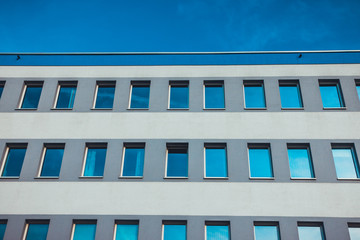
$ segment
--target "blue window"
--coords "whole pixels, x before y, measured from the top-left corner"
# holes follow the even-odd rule
[[[119,221],[121,222],[116,222],[115,233],[115,240],[137,240],[138,238],[138,230],[139,226],[137,221]]]
[[[255,236],[255,240],[280,240],[280,235],[279,231],[278,226],[274,224],[270,225],[263,224],[259,224],[254,226]]]
[[[288,155],[290,168],[291,178],[314,178],[314,174],[311,157],[309,145],[298,145],[288,144]]]
[[[142,177],[143,175],[144,159],[145,148],[145,144],[143,143],[125,143],[124,146],[124,150],[122,174],[123,177]]]
[[[0,223],[0,240],[3,240],[5,233],[7,222],[6,220],[1,220]]]
[[[98,176],[103,176],[105,161],[106,158],[107,144],[87,144],[86,153],[86,158],[83,176],[95,177]]]
[[[166,177],[187,177],[188,175],[188,144],[187,144],[178,143],[180,144],[172,143],[171,144],[167,144],[167,162]]]
[[[205,109],[221,109],[225,108],[224,86],[224,81],[204,81],[204,91],[205,97],[204,95],[205,101]]]
[[[272,178],[273,176],[272,159],[271,161],[270,145],[268,144],[250,144],[248,145],[249,151],[249,157],[250,173],[250,177],[253,178]]]
[[[41,170],[40,175],[42,177],[58,177],[60,172],[62,161],[64,150],[64,144],[49,144],[44,147],[44,158],[43,158]]]
[[[322,226],[310,226],[312,225],[306,226],[298,226],[298,228],[299,240],[325,240],[325,235]]]
[[[150,81],[132,81],[131,90],[130,110],[131,109],[145,109],[149,108],[150,85]]]
[[[354,147],[350,146],[332,145],[332,152],[336,170],[337,178],[342,179],[340,178],[349,179],[354,179],[359,178],[359,166]]]
[[[107,82],[97,82],[96,90],[96,97],[94,107],[96,109],[112,109],[113,107],[114,98],[115,88],[115,83],[114,81],[111,81]]]
[[[187,81],[170,81],[170,93],[169,108],[172,109],[185,109],[189,108],[189,82]]]
[[[27,231],[25,240],[46,240],[47,238],[48,229],[49,225],[48,223],[28,223],[27,226]]]
[[[1,98],[5,84],[5,81],[0,81],[0,98]]]
[[[39,101],[42,89],[43,82],[26,82],[25,85],[24,89],[24,93],[21,106],[22,109],[36,109],[38,106]]]
[[[340,85],[339,81],[334,81],[328,80],[330,81],[320,80],[319,83],[320,91],[324,109],[325,108],[338,108],[345,107]]]
[[[11,145],[7,147],[7,153],[5,159],[5,163],[4,168],[2,173],[2,177],[19,177],[22,167],[26,151],[27,144],[23,144],[25,145],[15,145],[13,146]]]
[[[360,225],[357,223],[349,223],[349,228],[350,240],[360,240]]]
[[[282,108],[301,108],[303,107],[300,89],[299,81],[294,81],[280,80],[279,83],[280,94],[281,100],[281,104]]]
[[[263,81],[244,81],[244,89],[245,107],[246,109],[257,108],[266,108],[265,96],[264,91]]]
[[[359,99],[360,101],[360,81],[358,78],[356,81],[356,88]]]
[[[163,227],[163,240],[187,240],[186,223],[180,222],[164,222]]]
[[[90,223],[75,223],[74,225],[73,236],[72,240],[95,240],[96,228],[96,223],[92,223],[92,222]]]
[[[224,144],[205,144],[205,177],[210,177],[221,178],[228,177],[227,162],[226,145]]]
[[[224,224],[218,225],[215,223],[207,223],[206,226],[206,240],[230,240],[230,233],[229,224]]]
[[[61,82],[59,83],[58,96],[56,106],[57,109],[72,109],[73,107],[75,96],[76,95],[77,83],[75,82]]]

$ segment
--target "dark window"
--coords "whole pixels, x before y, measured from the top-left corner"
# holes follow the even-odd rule
[[[115,88],[115,81],[109,81],[107,82],[103,81],[99,81],[97,82],[96,91],[96,98],[94,108],[97,109],[112,109],[113,107],[114,98]]]
[[[4,168],[2,174],[3,177],[19,177],[22,167],[25,156],[27,145],[27,144],[12,144],[7,146],[5,158]]]
[[[58,96],[56,104],[56,108],[59,109],[69,109],[73,108],[74,101],[76,93],[77,87],[77,83],[75,82],[59,82]]]
[[[21,107],[23,109],[36,109],[38,106],[39,101],[42,90],[43,82],[25,82],[23,97]]]
[[[131,93],[130,108],[133,109],[145,109],[149,108],[149,104],[150,86],[150,81],[132,81],[131,84]]]
[[[60,172],[62,161],[64,150],[64,144],[46,144],[44,147],[44,154],[40,175],[42,177],[58,177]]]

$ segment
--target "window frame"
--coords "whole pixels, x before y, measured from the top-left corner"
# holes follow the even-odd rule
[[[20,96],[20,97],[16,110],[36,110],[38,109],[41,98],[43,85],[44,85],[44,81],[24,81],[24,82]],[[25,96],[27,89],[29,86],[32,87],[41,87],[41,90],[38,102],[36,108],[24,108],[22,107],[25,97]]]
[[[340,82],[340,80],[338,79],[320,79],[318,80],[319,84],[319,90],[320,96],[322,103],[323,110],[346,110],[346,105]],[[324,107],[324,104],[323,99],[321,93],[321,86],[336,86],[337,91],[339,98],[340,107]]]
[[[187,224],[187,220],[163,220],[162,223],[161,240],[164,240],[165,226],[166,225],[184,225],[185,227],[186,240],[188,239],[188,233]]]
[[[102,176],[84,176],[86,165],[88,153],[88,149],[90,148],[99,149],[106,149],[106,153],[108,144],[107,142],[88,142],[86,143],[85,144],[85,150],[82,167],[81,174],[82,175],[78,178],[82,178],[87,179],[85,178],[92,179],[100,179],[104,177],[104,172]],[[106,162],[107,154],[106,154],[104,162],[104,170],[105,172],[105,166]]]
[[[5,225],[4,235],[5,237],[7,227],[8,219],[0,219],[0,225],[3,224]]]
[[[164,179],[188,179],[189,177],[189,168],[188,170],[189,164],[189,155],[188,151],[189,151],[188,145],[190,144],[186,143],[166,143],[166,151],[165,164],[165,168]],[[172,149],[182,149],[180,150],[186,149],[187,157],[187,175],[186,177],[180,176],[182,177],[167,176],[168,164],[168,158],[169,148]]]
[[[97,220],[95,219],[74,219],[72,222],[72,227],[71,231],[70,240],[73,240],[74,238],[75,229],[77,224],[94,224],[96,226],[95,231],[95,236],[94,240],[96,238],[97,226]]]
[[[274,167],[273,156],[272,158],[271,144],[269,143],[248,143],[247,146],[247,154],[249,170],[249,179],[252,180],[275,180]],[[269,157],[270,155],[271,167],[272,177],[252,177],[251,174],[250,155],[250,149],[268,149]]]
[[[115,220],[114,227],[113,236],[113,240],[116,240],[116,236],[117,226],[120,225],[137,225],[138,227],[137,235],[137,239],[139,240],[139,235],[140,221],[138,220]]]
[[[231,240],[231,230],[230,221],[226,220],[222,221],[223,220],[216,221],[216,220],[214,221],[205,221],[204,228],[204,239],[207,240],[207,226],[228,226],[229,240]]]
[[[243,80],[243,96],[244,106],[244,110],[267,110],[267,105],[266,96],[264,80]],[[246,98],[245,87],[247,86],[261,86],[263,91],[264,103],[264,107],[246,107]]]
[[[41,176],[41,174],[44,162],[47,149],[63,149],[65,152],[65,143],[44,143],[43,146],[42,152],[41,154],[39,166],[37,174],[35,178],[38,179],[59,179],[61,170],[61,166],[60,165],[59,176]]]
[[[21,175],[23,165],[24,161],[25,161],[28,144],[29,143],[6,143],[5,149],[3,153],[1,164],[0,173],[0,179],[19,179]],[[23,148],[25,149],[25,153],[24,158],[19,174],[19,176],[3,176],[4,171],[10,149],[23,149]]]
[[[315,171],[313,160],[311,152],[310,143],[287,143],[287,156],[289,168],[290,178],[292,180],[316,180],[316,176]],[[313,177],[309,178],[299,177],[293,177],[291,176],[291,172],[290,161],[288,151],[290,149],[307,149],[307,151],[310,163],[310,169],[312,173]]]
[[[76,94],[75,92],[75,94],[73,102],[73,107],[69,108],[58,108],[56,107],[58,102],[60,93],[61,87],[75,87],[75,88],[77,92],[77,87],[78,81],[58,81],[58,83],[55,96],[54,101],[52,108],[52,110],[73,110],[75,102]]]
[[[204,150],[204,179],[207,179],[212,180],[210,179],[217,180],[215,179],[222,180],[228,180],[229,178],[229,166],[227,148],[227,144],[225,143],[204,143],[203,152]],[[207,148],[212,149],[223,149],[225,150],[226,162],[226,177],[207,177],[206,172],[206,150]]]
[[[299,227],[319,227],[321,232],[322,236],[323,239],[321,240],[326,240],[326,235],[324,226],[323,222],[309,222],[299,221],[301,222],[297,222],[297,235],[299,239]]]
[[[224,80],[204,80],[203,83],[203,110],[226,110],[226,105],[225,88],[225,84]],[[206,108],[206,96],[205,92],[206,90],[206,86],[222,86],[223,90],[223,94],[224,106],[223,108]]]
[[[354,83],[355,81],[355,90],[358,97],[359,103],[360,101],[360,94],[358,92],[357,87],[360,87],[360,79],[355,79]]]
[[[26,240],[27,235],[28,233],[29,225],[32,224],[47,224],[48,226],[48,230],[50,226],[50,219],[26,219],[25,222],[24,230],[23,231],[21,240]],[[49,230],[47,233],[47,237],[48,235]]]
[[[167,110],[189,110],[190,104],[190,95],[189,80],[171,80],[169,81],[168,94],[168,99]],[[172,108],[170,107],[171,101],[171,92],[172,86],[183,87],[187,87],[188,89],[188,107],[186,108]]]
[[[278,240],[281,240],[280,223],[277,221],[254,221],[253,224],[253,232],[254,240],[256,240],[256,234],[255,227],[258,226],[273,226],[277,227],[277,230]]]
[[[113,110],[114,106],[115,99],[116,85],[116,81],[114,80],[110,80],[108,81],[96,81],[95,91],[92,105],[91,110]],[[96,103],[98,96],[98,91],[99,87],[109,87],[107,88],[113,87],[114,89],[114,94],[113,98],[112,107],[110,108],[96,108]]]
[[[150,103],[151,85],[151,81],[149,80],[132,80],[130,83],[130,90],[128,106],[127,110],[149,110],[150,108]],[[148,103],[148,107],[146,108],[131,108],[132,95],[133,89],[134,86],[147,87],[149,88],[149,94]]]
[[[335,170],[337,180],[342,181],[360,181],[360,166],[359,159],[356,152],[355,145],[354,143],[331,143],[331,153],[333,149],[349,149],[351,150],[352,158],[354,165],[354,169],[357,175],[357,178],[340,178],[338,177],[334,157],[332,152],[332,154],[333,162]]]
[[[144,172],[146,155],[146,143],[144,142],[124,142],[123,145],[121,161],[121,166],[119,179],[143,179],[144,177]],[[142,176],[125,176],[123,175],[125,159],[125,154],[126,148],[143,148],[144,150],[143,169]]]
[[[349,222],[347,223],[348,227],[348,232],[349,236],[350,240],[352,240],[350,237],[351,237],[350,232],[350,228],[358,228],[360,231],[360,223],[358,222]]]
[[[1,93],[0,98],[0,100],[1,100],[5,87],[6,81],[5,80],[1,80],[0,83],[0,89],[2,86],[3,90]]]
[[[280,100],[281,110],[304,110],[304,103],[303,101],[301,89],[300,82],[298,79],[290,80],[281,80],[281,79],[277,82],[279,82],[279,88]],[[281,86],[290,87],[294,87],[294,85],[297,89],[298,94],[301,107],[283,107],[282,104],[281,97],[281,93],[280,88]]]

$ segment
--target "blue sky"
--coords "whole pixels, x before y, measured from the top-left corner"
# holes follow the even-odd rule
[[[117,0],[0,0],[0,52],[57,52],[108,51],[112,52],[161,51],[249,51],[272,50],[322,50],[345,49],[360,49],[360,0],[354,0],[169,0],[135,0],[129,1]]]

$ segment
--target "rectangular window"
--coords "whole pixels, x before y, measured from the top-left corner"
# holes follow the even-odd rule
[[[144,160],[145,148],[145,143],[124,143],[123,153],[122,170],[122,177],[142,177],[143,175]]]
[[[224,85],[224,81],[204,81],[204,101],[205,109],[224,109],[225,107],[225,100]]]
[[[150,86],[150,81],[131,81],[130,106],[128,107],[131,109],[148,109],[149,107]]]
[[[95,240],[96,228],[96,220],[74,220],[73,222],[72,235],[71,239],[74,240]]]
[[[85,159],[82,176],[87,177],[102,177],[103,175],[105,163],[107,147],[107,143],[86,143]]]
[[[38,176],[43,177],[59,177],[62,161],[64,150],[65,144],[44,144],[44,146],[40,167],[40,171],[38,175]]]
[[[187,233],[186,226],[187,222],[185,221],[163,221],[163,226],[162,233],[163,231],[163,236],[162,240],[186,240],[187,238]]]
[[[97,81],[95,97],[93,107],[93,109],[112,109],[113,107],[115,88],[116,82],[114,81]]]
[[[65,81],[63,82],[59,82],[58,86],[57,93],[56,103],[54,107],[57,109],[72,109],[73,107],[75,97],[77,88],[77,83],[76,81],[68,82],[70,81]]]
[[[6,148],[2,166],[3,167],[1,176],[4,177],[19,177],[22,167],[25,156],[27,145],[26,143],[22,144],[8,144]]]
[[[41,81],[34,82],[26,81],[23,89],[22,98],[20,106],[21,109],[37,109],[40,97],[42,90],[43,82]]]
[[[115,221],[115,225],[114,240],[138,240],[139,222],[135,220],[122,220],[120,221]]]
[[[188,143],[167,143],[167,151],[166,172],[166,177],[188,177]]]
[[[208,240],[230,240],[230,223],[228,222],[205,222],[205,239]]]
[[[262,80],[244,80],[244,90],[245,108],[248,109],[262,109],[266,108],[265,94],[264,91],[264,84]]]
[[[348,223],[348,227],[350,238],[350,240],[360,240],[360,223]]]
[[[359,173],[359,165],[358,160],[356,156],[355,148],[353,144],[332,144],[332,152],[338,180],[339,179],[355,179],[359,178],[360,174]]]
[[[170,81],[169,84],[169,105],[169,109],[188,109],[189,107],[189,81]]]
[[[248,144],[249,161],[250,171],[250,177],[253,178],[273,178],[273,171],[271,155],[270,148],[270,144]]]
[[[280,236],[279,227],[277,222],[255,222],[254,224],[255,240],[280,240]]]
[[[303,108],[302,98],[301,97],[300,85],[298,80],[279,80],[279,87],[281,100],[281,104],[282,108],[291,108],[289,109],[296,108]]]
[[[24,236],[23,240],[46,240],[47,238],[48,229],[49,225],[49,220],[28,220],[26,224]]]
[[[288,150],[288,155],[291,177],[292,178],[301,178],[299,179],[308,178],[314,178],[314,174],[312,162],[311,157],[310,147],[309,144],[287,144]]]
[[[325,240],[325,234],[323,228],[322,223],[298,223],[298,230],[299,240]]]
[[[5,81],[0,81],[0,98],[1,98],[5,84]]]
[[[324,109],[325,108],[340,108],[345,107],[345,105],[341,89],[339,80],[319,80],[319,86],[322,100]]]
[[[226,144],[224,143],[205,143],[204,147],[205,149],[205,177],[208,178],[224,178],[228,177],[227,162]]]
[[[0,220],[0,240],[3,240],[4,238],[5,233],[7,224],[7,220]]]

